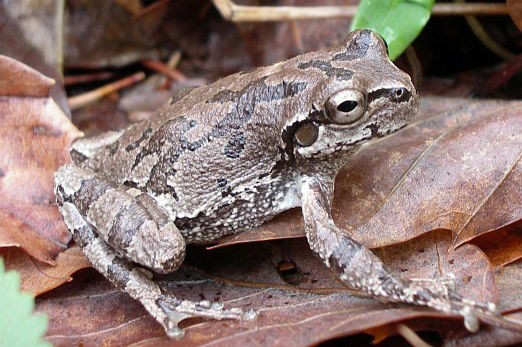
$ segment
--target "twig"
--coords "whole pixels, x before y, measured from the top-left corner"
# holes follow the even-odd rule
[[[432,13],[435,16],[459,16],[466,15],[487,16],[508,15],[509,13],[506,3],[463,3],[459,4],[443,3],[436,3],[433,8]]]
[[[407,341],[413,346],[418,347],[431,347],[431,345],[430,345],[424,341],[410,328],[407,325],[403,324],[398,324],[397,327],[397,332]]]
[[[176,69],[171,69],[170,67],[163,63],[159,61],[151,60],[143,60],[142,63],[145,67],[149,68],[155,71],[165,75],[172,79],[173,79],[179,82],[187,81],[187,77],[178,70]]]
[[[111,83],[106,85],[83,94],[82,94],[68,98],[69,107],[73,110],[83,107],[109,94],[121,89],[129,86],[135,83],[144,79],[146,75],[142,72],[138,72],[134,74],[117,81]]]
[[[405,51],[405,55],[410,66],[412,70],[412,72],[411,73],[414,85],[418,87],[422,82],[422,65],[419,60],[414,48],[410,45]]]
[[[237,5],[229,0],[213,0],[214,4],[225,19],[235,22],[248,21],[271,21],[290,20],[309,19],[328,18],[353,17],[357,9],[357,6],[293,6],[251,6]]]
[[[486,95],[495,92],[502,86],[508,82],[511,78],[522,70],[522,55],[516,55],[515,58],[506,63],[506,65],[500,70],[490,76],[485,83],[482,88],[482,93]]]
[[[238,5],[230,0],[213,0],[214,5],[225,19],[235,22],[250,21],[271,21],[294,20],[316,19],[327,18],[340,18],[353,17],[357,10],[358,6],[354,5],[346,6],[254,6]],[[465,3],[463,4],[435,4],[432,11],[433,15],[445,16],[476,15],[508,15],[508,9],[506,3]]]
[[[174,51],[168,60],[165,65],[171,70],[176,69],[181,60],[181,52],[179,51]],[[162,77],[157,84],[161,86],[161,89],[169,89],[172,81],[172,79],[167,76],[162,76]]]
[[[479,21],[475,16],[467,15],[465,19],[476,37],[481,41],[483,45],[496,55],[505,60],[509,60],[513,59],[515,55],[508,50],[503,47],[494,40],[484,28]],[[464,0],[453,0],[459,5],[465,4]]]
[[[109,72],[100,72],[98,73],[85,74],[75,75],[69,75],[64,77],[64,84],[67,85],[72,85],[93,82],[103,80],[105,80],[113,77],[114,75],[113,73]]]

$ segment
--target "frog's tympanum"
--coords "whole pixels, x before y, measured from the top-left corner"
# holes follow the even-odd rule
[[[177,325],[181,319],[191,316],[242,319],[254,318],[256,313],[209,302],[191,302],[166,295],[142,267],[161,274],[175,271],[183,263],[186,243],[204,244],[212,242],[223,236],[242,232],[260,225],[286,209],[301,206],[304,218],[306,235],[311,249],[346,285],[383,300],[429,306],[442,311],[462,314],[473,329],[477,323],[473,311],[493,308],[463,299],[451,290],[434,290],[413,281],[401,279],[391,274],[374,254],[335,225],[330,213],[336,173],[363,143],[392,133],[405,126],[418,110],[419,98],[410,78],[389,61],[384,41],[370,30],[353,31],[342,44],[332,48],[309,53],[247,73],[241,72],[200,87],[171,100],[151,117],[121,132],[76,142],[72,154],[75,163],[64,165],[55,175],[55,190],[61,213],[76,242],[95,267],[116,286],[137,299],[171,336],[181,336],[183,332]]]

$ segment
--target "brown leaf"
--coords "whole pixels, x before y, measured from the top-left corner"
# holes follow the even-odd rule
[[[520,293],[522,286],[522,261],[503,268],[497,276],[498,288],[500,292],[500,298],[499,307],[505,311],[509,308],[512,313],[507,316],[511,319],[522,323],[522,296]],[[475,334],[471,334],[467,333],[451,337],[446,340],[444,346],[495,346],[520,345],[522,342],[522,333],[497,327],[489,326]]]
[[[190,248],[186,266],[174,275],[161,277],[164,289],[183,299],[221,301],[228,307],[256,308],[260,313],[257,320],[248,322],[203,320],[185,320],[186,336],[180,341],[169,340],[161,329],[137,302],[115,289],[99,276],[94,280],[91,272],[39,300],[36,309],[49,315],[50,323],[47,339],[57,346],[86,345],[124,346],[133,343],[143,345],[177,345],[190,346],[208,343],[216,346],[273,345],[296,346],[315,344],[334,338],[361,333],[383,325],[401,322],[451,319],[453,330],[462,325],[459,318],[425,308],[379,303],[373,300],[353,297],[311,252],[304,240],[274,242],[243,245],[209,252],[199,248]],[[448,255],[444,254],[451,244],[450,233],[436,234],[431,233],[397,248],[391,246],[382,251],[389,265],[395,269],[402,269],[405,275],[426,278],[442,276],[451,272],[455,274],[457,288],[471,299],[495,298],[496,290],[487,258],[475,246],[469,245],[460,248]]]
[[[451,237],[448,232],[439,231],[425,234],[416,239],[390,247],[381,248],[377,252],[381,259],[395,271],[409,278],[440,278],[454,275],[456,279],[454,284],[460,294],[467,298],[483,302],[498,302],[498,297],[493,270],[488,258],[478,247],[468,244],[462,246],[450,252],[451,244]],[[432,273],[427,273],[427,269],[431,269]],[[432,266],[427,266],[426,262]]]
[[[55,288],[73,279],[69,276],[80,269],[92,266],[77,246],[75,246],[64,251],[59,254],[55,261],[57,263],[53,266],[40,262],[32,258],[26,253],[18,248],[13,247],[0,249],[0,255],[4,260],[7,270],[17,270],[21,275],[21,289],[32,293],[36,296]]]
[[[374,248],[406,241],[433,229],[446,229],[454,232],[454,247],[485,233],[516,222],[522,218],[522,165],[520,161],[522,150],[522,104],[517,102],[507,103],[478,101],[460,109],[432,117],[422,118],[400,132],[363,148],[337,176],[333,214],[338,225],[351,231],[354,238],[368,246]],[[303,236],[302,218],[296,209],[255,230],[226,239],[219,245],[263,240],[264,236],[271,239]]]
[[[517,178],[522,150],[522,119],[520,103],[496,103],[478,102],[464,108],[420,121],[413,124],[401,134],[380,142],[358,156],[338,177],[336,195],[338,204],[334,208],[334,216],[338,216],[340,226],[354,230],[354,237],[373,247],[388,245],[410,239],[430,230],[445,229],[453,231],[456,246],[481,234],[522,219],[522,189]]]
[[[416,117],[417,120],[425,119],[430,118],[437,115],[454,110],[459,110],[471,103],[469,98],[451,96],[453,97],[435,96],[430,95],[421,98],[421,101],[419,113]]]
[[[56,206],[54,198],[52,181],[54,172],[57,168],[70,160],[68,149],[72,140],[80,135],[79,131],[74,127],[55,103],[48,97],[33,97],[33,92],[26,96],[0,96],[0,156],[0,247],[13,246],[21,247],[38,260],[51,263],[58,253],[66,248],[70,238]],[[43,93],[42,85],[46,85],[45,80],[39,73],[9,59],[9,58],[0,59],[1,71],[7,72],[4,76],[10,75],[21,76],[29,81],[37,81],[39,93]],[[14,92],[26,90],[18,86],[24,84],[14,84]],[[7,90],[6,95],[13,95]]]
[[[3,55],[0,55],[0,75],[2,78],[0,81],[0,96],[25,96],[44,97],[48,96],[50,88],[55,84],[54,80],[43,75],[30,67]]]
[[[300,208],[294,208],[278,215],[268,222],[257,228],[241,233],[224,237],[217,241],[215,245],[207,247],[209,249],[214,249],[226,246],[259,241],[266,241],[282,239],[297,238],[304,237],[304,222]]]
[[[480,247],[488,257],[494,267],[501,267],[522,258],[522,222],[520,221],[513,225],[493,233],[489,233],[474,240],[473,243]]]

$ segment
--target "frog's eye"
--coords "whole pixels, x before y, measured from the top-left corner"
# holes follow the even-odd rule
[[[326,101],[325,110],[327,115],[334,123],[345,124],[353,123],[362,117],[366,109],[365,97],[362,93],[356,90],[343,90],[333,95]]]

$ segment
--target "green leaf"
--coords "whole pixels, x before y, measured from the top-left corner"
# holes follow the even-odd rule
[[[47,329],[48,320],[46,316],[42,314],[36,314],[33,312],[34,308],[34,299],[32,295],[28,293],[24,293],[20,291],[20,277],[18,273],[13,271],[5,272],[4,262],[0,257],[0,347],[51,347],[51,344],[43,340],[43,336]]]
[[[389,53],[390,59],[394,60],[405,50],[418,35],[429,19],[434,2],[434,0],[361,0],[357,13],[352,22],[351,30],[360,29],[370,29],[380,34],[388,44]]]

